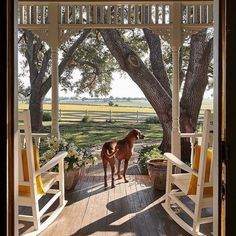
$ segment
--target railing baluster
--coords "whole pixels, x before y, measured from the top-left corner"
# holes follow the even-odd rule
[[[129,3],[128,8],[128,24],[131,24],[131,5]]]
[[[212,23],[213,21],[213,6],[214,5],[210,4],[208,6],[208,15],[209,19],[208,17],[209,21],[208,23]]]
[[[197,24],[197,5],[195,5],[197,4],[193,5],[193,24]]]
[[[111,7],[112,6],[108,5],[107,18],[107,23],[110,24],[111,24]]]
[[[100,21],[103,25],[104,23],[104,5],[101,5],[100,8]]]
[[[20,6],[20,24],[25,24],[24,18],[24,14],[25,8],[24,6]]]
[[[69,6],[65,6],[65,24],[69,24]]]
[[[151,24],[153,23],[152,18],[152,5],[148,5],[148,23]]]
[[[204,5],[206,4],[202,5],[202,23],[206,23],[206,5]]]
[[[45,24],[45,6],[41,6],[40,8],[41,20],[41,24]]]
[[[163,5],[162,8],[162,24],[166,24],[166,5]]]
[[[72,16],[71,22],[72,24],[76,24],[76,6],[71,6]]]
[[[190,13],[189,9],[189,5],[186,5],[186,24],[189,24],[189,17]]]
[[[90,5],[86,5],[86,24],[90,24]]]
[[[122,5],[121,8],[121,23],[123,26],[124,22],[124,5]]]
[[[27,8],[27,24],[31,24],[31,6],[28,5]]]
[[[82,24],[83,24],[83,6],[81,5],[79,5],[79,23]]]
[[[145,24],[145,5],[142,5],[141,10],[141,23],[144,24]]]
[[[133,7],[135,7],[134,11],[135,23],[136,24],[138,24],[138,6],[136,3],[135,6]]]
[[[97,24],[97,6],[93,6],[93,23],[96,24]]]
[[[117,24],[118,24],[118,8],[116,4],[114,7],[114,23]]]
[[[155,23],[158,24],[159,24],[159,6],[157,3],[155,6]]]
[[[36,8],[38,6],[32,6],[32,13],[31,18],[32,16],[32,22],[33,24],[37,24],[37,19],[38,13],[37,15]]]

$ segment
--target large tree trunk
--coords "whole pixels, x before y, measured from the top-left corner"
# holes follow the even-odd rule
[[[32,130],[34,131],[38,131],[42,129],[43,127],[42,121],[43,111],[43,99],[45,99],[41,97],[40,94],[36,93],[33,90],[30,97],[29,107],[31,116],[31,120]]]
[[[180,106],[180,130],[184,133],[188,133],[195,132],[197,124],[199,114],[205,90],[208,83],[208,70],[209,64],[212,60],[213,46],[213,38],[206,42],[206,32],[205,30],[196,34],[191,37],[190,48],[190,54],[189,63],[186,75],[185,83],[181,99]],[[181,156],[184,161],[189,162],[190,154],[190,144],[188,139],[181,139]]]
[[[171,111],[172,101],[169,81],[163,61],[160,38],[151,31],[144,28],[144,33],[150,50],[151,72],[147,67],[129,46],[124,41],[116,30],[100,30],[107,46],[118,62],[122,70],[126,71],[134,82],[139,86],[159,117],[163,130],[163,139],[159,147],[163,152],[170,151],[171,147],[171,138],[172,116]],[[188,71],[186,78],[183,95],[181,99],[181,103],[180,128],[181,132],[193,132],[196,127],[198,115],[200,109],[203,96],[207,83],[207,69],[212,56],[212,42],[206,42],[206,32],[201,32],[192,37],[190,48],[190,58]],[[181,149],[183,154],[183,161],[189,161],[190,153],[190,145],[189,140],[182,140],[183,145]],[[196,92],[192,93],[193,89]]]
[[[155,41],[157,46],[154,48],[158,48],[158,54],[159,58],[155,63],[158,68],[157,70],[160,72],[158,78],[153,74],[141,60],[136,53],[129,48],[124,42],[117,30],[101,30],[101,33],[104,39],[107,46],[120,65],[123,70],[127,72],[132,79],[140,88],[154,109],[158,116],[162,125],[163,131],[163,139],[161,144],[159,148],[164,152],[170,150],[171,142],[170,144],[171,121],[171,97],[169,84],[168,79],[165,68],[163,62],[161,50],[161,45],[160,40],[158,36],[159,41]]]

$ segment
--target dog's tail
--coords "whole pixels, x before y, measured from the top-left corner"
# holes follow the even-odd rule
[[[112,158],[119,150],[120,149],[116,149],[114,152],[110,153],[109,154],[107,149],[105,153],[105,151],[103,151],[103,156],[104,154],[106,158]]]

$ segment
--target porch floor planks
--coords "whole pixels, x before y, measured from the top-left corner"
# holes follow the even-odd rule
[[[89,235],[98,236],[116,236],[120,235],[125,236],[160,236],[164,235],[171,236],[179,235],[184,236],[189,236],[189,234],[182,230],[165,212],[160,205],[148,207],[149,205],[162,195],[154,190],[151,184],[148,176],[132,175],[128,176],[129,183],[124,183],[124,180],[115,180],[116,187],[113,189],[110,188],[110,177],[108,183],[108,188],[104,189],[103,184],[103,176],[99,175],[91,176],[87,175],[81,179],[73,192],[67,192],[66,197],[68,201],[67,205],[59,216],[40,236],[70,236],[68,235],[81,236]]]
[[[87,181],[80,180],[80,183],[76,185],[78,186],[73,193],[71,192],[66,192],[66,200],[68,200],[68,202],[66,206],[63,210],[59,217],[49,226],[47,230],[43,232],[43,236],[50,236],[53,231],[53,235],[70,235],[69,230],[67,227],[61,227],[61,225],[65,225],[65,226],[69,224],[71,228],[71,230],[79,224],[84,213],[87,206],[87,202],[88,200],[87,196],[83,193],[83,189],[89,187],[90,187],[90,183],[91,182]],[[79,210],[77,204],[78,196],[81,200],[79,204]],[[89,176],[85,179],[88,180],[92,178]],[[79,219],[79,222],[75,221]],[[73,194],[76,193],[78,194]],[[69,204],[72,203],[74,204]]]
[[[132,175],[128,176],[129,183],[124,183],[124,180],[115,180],[116,187],[113,189],[110,188],[110,177],[108,183],[108,188],[105,189],[103,185],[103,176],[88,176],[82,178],[77,185],[74,191],[66,193],[67,205],[59,216],[40,236],[70,236],[68,235],[81,236],[89,235],[98,236],[116,236],[120,235],[125,236],[160,236],[164,235],[171,236],[179,235],[184,236],[189,236],[189,234],[182,230],[165,212],[161,205],[147,207],[164,193],[155,192],[151,184],[148,176]]]

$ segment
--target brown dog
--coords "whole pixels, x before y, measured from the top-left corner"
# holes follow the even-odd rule
[[[137,129],[135,129],[131,131],[128,134],[124,139],[116,141],[112,141],[104,143],[101,153],[101,158],[103,162],[104,172],[104,186],[107,187],[107,164],[109,163],[111,167],[112,177],[112,183],[111,187],[113,188],[115,187],[114,182],[115,162],[115,158],[119,159],[118,160],[118,168],[117,172],[118,176],[118,179],[121,179],[120,170],[121,161],[124,160],[124,169],[123,176],[126,184],[128,182],[126,178],[126,173],[128,165],[129,160],[131,157],[133,153],[133,146],[139,138],[140,139],[144,139],[144,135]]]

